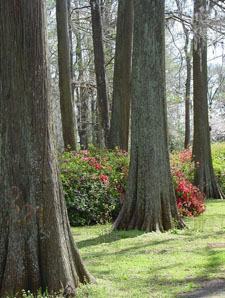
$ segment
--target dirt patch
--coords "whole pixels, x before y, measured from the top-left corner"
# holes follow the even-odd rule
[[[215,298],[219,297],[221,298],[225,298],[225,279],[221,278],[219,279],[220,278],[212,280],[202,283],[201,288],[194,291],[181,294],[178,295],[177,298],[181,298],[185,297],[192,298]]]

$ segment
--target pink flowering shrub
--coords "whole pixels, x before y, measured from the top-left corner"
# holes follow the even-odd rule
[[[87,225],[108,222],[116,218],[122,206],[122,202],[125,196],[129,164],[129,158],[128,153],[117,148],[113,151],[105,150],[101,150],[93,147],[88,150],[83,150],[78,153],[65,151],[60,155],[61,175],[68,211],[70,222],[72,226]],[[191,152],[188,150],[183,153],[178,153],[172,157],[172,167],[173,181],[177,199],[177,205],[181,216],[197,216],[205,211],[205,205],[203,204],[204,196],[197,188],[193,186],[189,180],[193,174],[193,166],[191,162]]]
[[[192,217],[197,216],[206,211],[206,205],[204,204],[205,196],[197,187],[193,185],[190,181],[186,180],[182,172],[178,172],[174,171],[173,174],[173,182],[174,184],[177,201],[177,205],[178,209],[179,212],[182,217],[188,216]]]
[[[170,156],[170,160],[171,164],[172,174],[176,172],[176,173],[181,172],[186,179],[187,180],[191,182],[193,182],[194,176],[194,162],[192,162],[192,149],[190,148],[187,149],[181,152],[179,151],[173,152]]]
[[[109,222],[117,216],[122,205],[122,199],[126,189],[126,185],[129,159],[128,157],[128,153],[117,148],[113,151],[97,149],[93,147],[88,150],[83,150],[78,153],[74,152],[69,152],[66,150],[60,155],[61,175],[68,212],[71,225],[75,226]]]
[[[171,166],[175,191],[177,202],[178,211],[182,217],[187,216],[192,216],[190,217],[198,216],[206,210],[206,205],[204,204],[205,196],[197,187],[192,184],[194,176],[194,162],[192,162],[192,151],[190,147],[182,152],[176,152],[171,155]]]

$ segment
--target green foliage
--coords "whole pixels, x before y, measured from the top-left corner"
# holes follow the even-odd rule
[[[217,179],[217,181],[219,184],[223,193],[225,194],[225,142],[220,142],[222,143],[217,143],[212,145],[212,155],[214,171]]]
[[[128,156],[127,152],[123,151],[118,148],[114,151],[102,150],[92,147],[88,151],[86,150],[77,153],[69,151],[64,151],[60,158],[61,168],[61,175],[68,211],[70,222],[72,226],[85,225],[108,222],[117,216],[122,205],[123,195],[126,189],[126,182],[128,163]]]

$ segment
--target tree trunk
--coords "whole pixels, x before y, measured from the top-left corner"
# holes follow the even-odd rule
[[[77,98],[78,106],[79,118],[78,116],[79,122],[78,128],[80,140],[80,146],[83,150],[88,148],[88,127],[87,123],[88,119],[88,99],[87,88],[84,86],[82,86],[84,82],[84,67],[82,53],[82,42],[81,35],[79,31],[80,30],[75,30],[76,42],[77,42],[76,49],[76,55],[78,67],[78,82],[80,86],[81,87],[77,87]],[[79,26],[80,20],[79,22],[80,16],[79,10],[76,11],[77,25]]]
[[[116,53],[115,51],[114,77],[113,95],[112,108],[112,116],[111,121],[110,132],[109,147],[113,150],[116,146],[120,146],[124,150],[128,151],[129,128],[130,108],[130,90],[131,68],[132,46],[133,24],[133,5],[131,0],[125,0],[123,1],[119,1],[117,24]]]
[[[60,103],[61,111],[62,124],[64,144],[65,147],[70,146],[70,149],[77,150],[77,144],[75,127],[75,117],[72,99],[71,69],[70,58],[70,45],[69,40],[68,21],[68,17],[67,0],[56,0],[56,14],[57,24],[58,46],[58,53],[59,75]]]
[[[180,228],[184,226],[178,215],[175,196],[170,169],[167,136],[165,88],[165,52],[164,19],[164,0],[134,0],[134,42],[132,70],[132,99],[131,118],[132,122],[131,133],[131,157],[128,181],[128,188],[122,209],[112,228],[115,229],[138,229],[148,231],[165,231],[171,229],[173,225],[173,218],[177,221]]]
[[[101,18],[100,13],[99,0],[90,0],[92,20],[93,43],[94,49],[94,55],[95,67],[97,87],[97,93],[98,105],[99,117],[101,128],[104,132],[104,140],[106,146],[108,144],[109,130],[109,111],[107,94],[106,87],[105,67],[104,54],[103,46],[102,31]]]
[[[72,26],[71,7],[71,0],[67,0],[68,18],[68,24],[69,40],[70,64],[70,72],[71,84],[72,102],[75,106],[75,99],[74,92],[75,90],[73,82],[74,80],[75,74],[74,76],[75,70],[74,72],[73,55],[73,30]],[[77,131],[77,121],[76,116],[74,120],[75,122],[75,134]],[[77,142],[77,139],[76,140]]]
[[[192,70],[191,62],[191,58],[188,52],[187,51],[186,58],[186,68],[187,74],[185,86],[185,135],[184,148],[187,149],[190,145],[190,100],[191,82],[191,68]]]
[[[21,296],[21,289],[30,290],[35,293],[40,288],[56,292],[69,285],[73,288],[77,286],[79,282],[94,281],[93,277],[89,274],[82,261],[70,230],[57,161],[57,156],[52,132],[53,122],[51,118],[51,101],[49,95],[49,87],[46,45],[45,0],[33,0],[31,1],[0,1],[0,84],[1,88],[0,101],[0,214],[0,296],[5,297],[6,293],[11,297],[17,293]]]
[[[190,106],[191,76],[192,64],[191,66],[192,52],[192,42],[190,42],[190,36],[189,36],[191,31],[188,29],[184,21],[181,22],[182,25],[185,37],[185,43],[184,48],[186,63],[186,73],[185,94],[185,133],[184,148],[187,149],[190,145]],[[176,0],[176,3],[180,19],[182,20],[182,2],[179,1],[181,0]]]
[[[193,159],[195,163],[194,184],[200,188],[200,190],[204,192],[208,198],[222,198],[223,195],[216,181],[212,163],[210,139],[210,132],[208,116],[207,86],[207,31],[205,22],[206,12],[206,0],[195,0],[194,5],[194,34],[193,57],[193,70],[194,92],[194,129],[193,152]]]

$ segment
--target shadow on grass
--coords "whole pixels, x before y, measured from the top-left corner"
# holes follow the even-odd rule
[[[208,262],[202,269],[199,273],[197,277],[192,280],[198,285],[200,285],[200,288],[190,292],[179,294],[176,298],[188,297],[192,298],[215,297],[225,297],[225,279],[223,278],[224,274],[222,270],[222,266],[224,265],[224,260],[220,257],[224,255],[224,251],[219,251],[207,246],[204,250],[196,251],[196,254],[201,255],[208,255]],[[220,274],[221,278],[217,278],[210,280],[210,273],[215,273]],[[184,282],[188,282],[187,278]]]
[[[79,241],[76,242],[78,246],[78,248],[83,248],[98,245],[105,243],[107,244],[110,243],[124,239],[128,239],[135,238],[144,234],[146,234],[146,232],[135,230],[132,230],[128,231],[116,231],[109,233],[104,234],[92,239],[83,240]],[[148,246],[150,246],[162,244],[172,240],[174,239],[165,239],[167,240],[155,241],[150,241],[148,244]]]
[[[99,245],[105,243],[110,243],[123,239],[134,238],[142,235],[146,233],[145,232],[134,230],[132,231],[115,231],[110,233],[106,233],[95,238],[85,240],[77,241],[78,248],[82,248],[92,246]]]

